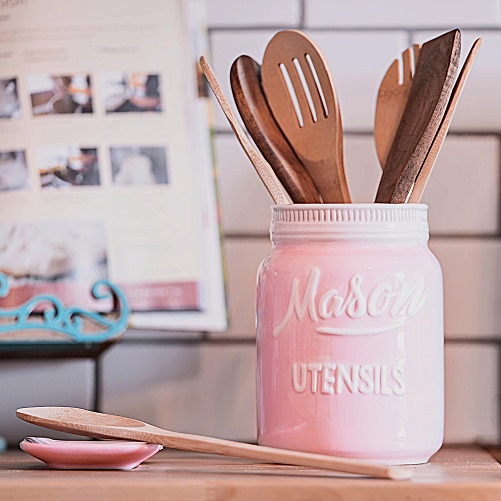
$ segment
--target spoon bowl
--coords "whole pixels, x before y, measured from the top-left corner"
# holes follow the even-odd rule
[[[237,58],[231,67],[230,76],[231,87],[236,106],[247,130],[263,155],[270,164],[279,179],[291,197],[294,203],[321,203],[322,199],[310,175],[301,163],[290,146],[276,122],[269,108],[260,83],[260,65],[250,57],[244,55]]]
[[[285,30],[277,33],[268,44],[263,58],[261,74],[262,85],[269,105],[276,120],[297,155],[310,174],[325,203],[350,203],[350,198],[344,170],[341,115],[332,80],[323,55],[309,37],[297,30]]]

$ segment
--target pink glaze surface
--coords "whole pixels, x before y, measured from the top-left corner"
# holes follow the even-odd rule
[[[160,445],[129,441],[87,441],[83,440],[73,441],[56,440],[39,437],[28,437],[20,443],[20,448],[27,453],[44,462],[51,468],[56,469],[112,469],[129,470],[134,468],[164,448]]]
[[[261,445],[394,463],[425,463],[442,444],[444,403],[443,362],[443,297],[441,268],[428,248],[425,239],[422,243],[408,243],[396,240],[289,242],[277,245],[261,266],[258,277],[257,302],[257,332],[258,440]]]

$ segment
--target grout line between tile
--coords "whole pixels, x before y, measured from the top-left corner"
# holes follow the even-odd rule
[[[497,360],[498,360],[497,365],[497,373],[498,391],[498,395],[496,401],[496,407],[498,419],[498,443],[501,439],[501,397],[499,394],[499,389],[501,389],[501,349],[498,349]]]
[[[483,345],[494,345],[501,348],[501,337],[492,337],[494,338],[469,336],[459,337],[447,337],[446,333],[445,343],[450,344]]]
[[[497,213],[497,223],[498,233],[501,232],[501,175],[500,178],[498,188]],[[498,136],[498,173],[501,172],[501,136]]]
[[[93,409],[97,412],[101,412],[101,387],[102,389],[101,381],[101,377],[102,373],[101,368],[101,359],[102,358],[98,357],[94,359],[94,383],[93,387],[94,391],[93,396]]]
[[[305,28],[305,23],[306,19],[305,18],[306,14],[305,9],[305,1],[307,0],[299,0],[299,7],[300,11],[299,20],[299,29],[304,30]]]
[[[438,239],[447,240],[459,240],[463,239],[474,240],[489,240],[496,241],[500,240],[501,236],[499,233],[478,234],[472,233],[460,233],[456,234],[438,233],[431,232],[430,235],[430,240]],[[224,234],[224,240],[238,240],[255,239],[260,240],[262,239],[269,240],[269,233],[237,233],[229,232]]]
[[[407,37],[407,46],[410,47],[412,46],[412,33],[411,31],[407,31],[406,35]]]
[[[209,27],[207,31],[209,35],[220,33],[245,32],[252,31],[257,32],[274,31],[278,31],[286,29],[297,29],[298,25],[294,23],[288,24],[290,23],[285,24],[269,25],[248,25],[238,26],[214,25]]]
[[[214,336],[207,334],[207,337],[203,338],[175,338],[163,337],[160,335],[156,338],[149,338],[143,340],[139,338],[129,339],[123,339],[120,343],[130,345],[193,345],[226,345],[230,344],[243,345],[247,344],[251,345],[255,344],[255,337],[235,336],[227,336],[215,334]],[[168,332],[166,330],[166,336],[168,336]]]
[[[265,239],[269,241],[270,237],[268,232],[266,233],[253,234],[241,233],[227,233],[224,235],[225,239],[243,240],[248,239]]]
[[[168,330],[163,333],[159,333],[159,337],[140,339],[142,338],[123,339],[120,344],[133,345],[227,345],[231,344],[238,345],[254,345],[256,341],[254,335],[244,336],[235,336],[216,333],[213,334],[207,333],[205,337],[200,337],[196,338],[190,337],[168,337]],[[501,349],[501,337],[479,337],[473,336],[451,337],[446,334],[445,341],[445,345],[493,345]],[[96,403],[95,407],[99,409],[99,403],[100,389],[98,385],[96,388]],[[96,364],[96,379],[100,378],[100,367],[98,361]]]
[[[462,137],[466,136],[479,137],[496,137],[501,139],[501,132],[498,130],[451,130],[447,133],[447,137],[453,136],[454,137]],[[373,131],[369,129],[363,129],[357,130],[345,129],[343,130],[344,136],[368,136],[372,138],[373,134]],[[212,132],[213,134],[223,136],[234,135],[233,131],[230,129],[213,129]]]
[[[475,240],[499,240],[500,236],[499,233],[479,234],[472,233],[452,234],[434,233],[430,233],[430,240],[434,239],[457,240],[464,239]]]
[[[303,20],[300,19],[301,24],[301,28],[309,32],[324,32],[328,31],[333,33],[356,32],[371,32],[375,33],[400,32],[409,32],[411,35],[416,32],[444,31],[448,31],[457,27],[457,25],[424,27],[402,26],[367,27],[361,26],[332,26],[310,27],[306,26]],[[255,31],[257,32],[279,30],[290,28],[297,28],[297,25],[291,24],[269,25],[256,25],[251,25],[232,26],[222,25],[213,25],[208,28],[208,33],[222,32]],[[501,26],[459,26],[462,32],[475,31],[475,32],[484,31],[489,31],[498,32]]]

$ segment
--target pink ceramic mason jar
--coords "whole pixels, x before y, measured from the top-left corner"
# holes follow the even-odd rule
[[[349,204],[301,205],[273,206],[271,227],[272,253],[263,261],[258,275],[257,296],[257,344],[258,440],[260,444],[288,449],[380,461],[395,464],[426,462],[441,446],[443,437],[444,398],[443,363],[443,293],[441,267],[428,247],[427,205],[418,204]]]

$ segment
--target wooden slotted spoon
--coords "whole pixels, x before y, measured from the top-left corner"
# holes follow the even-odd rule
[[[402,54],[402,62],[398,58],[391,64],[381,82],[378,93],[376,104],[374,132],[374,137],[377,153],[381,168],[384,168],[386,161],[405,107],[407,102],[414,72],[420,52],[420,45],[415,44],[410,48],[406,49]],[[402,73],[402,81],[400,82],[399,74]]]
[[[314,180],[324,202],[329,203],[350,203],[350,198],[344,171],[341,116],[332,81],[324,59],[319,50],[307,36],[296,30],[285,30],[277,33],[270,41],[265,51],[261,71],[262,84],[268,103],[277,122],[297,155]]]
[[[261,154],[252,144],[231,110],[230,106],[210,66],[203,56],[200,59],[200,65],[214,94],[234,132],[237,138],[271,196],[276,204],[280,205],[284,205],[292,203],[289,195],[280,182],[269,163],[265,160]]]
[[[287,141],[275,120],[269,108],[260,83],[260,65],[249,56],[241,55],[233,62],[230,72],[230,80],[233,96],[237,107],[245,127],[263,155],[270,164],[279,179],[291,197],[294,203],[321,203],[322,199],[310,175],[301,163]]]
[[[15,412],[18,418],[33,424],[56,430],[90,437],[135,440],[177,449],[223,455],[278,463],[322,468],[341,472],[395,479],[409,479],[412,475],[412,470],[404,467],[390,466],[353,459],[316,454],[298,452],[214,438],[168,431],[137,420],[124,417],[99,413],[77,408],[65,407],[32,407],[19,409]]]

